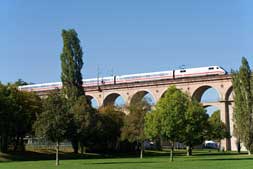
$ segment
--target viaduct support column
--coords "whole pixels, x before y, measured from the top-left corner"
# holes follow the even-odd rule
[[[220,111],[221,121],[225,123],[227,130],[231,136],[231,134],[232,134],[230,130],[229,109],[229,107],[228,102],[224,101],[220,102]],[[231,149],[231,140],[230,138],[226,138],[222,140],[221,141],[221,149],[225,148],[223,149],[226,151],[230,151]]]

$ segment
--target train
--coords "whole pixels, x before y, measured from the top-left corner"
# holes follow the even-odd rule
[[[226,70],[219,66],[209,66],[205,67],[200,67],[196,68],[182,69],[163,71],[146,73],[142,73],[134,74],[113,76],[96,78],[86,79],[83,80],[83,87],[87,87],[98,86],[114,84],[130,83],[137,82],[149,81],[167,79],[174,79],[185,78],[202,76],[219,75],[223,75],[227,74]],[[62,88],[62,83],[60,82],[52,82],[54,83],[49,83],[35,84],[29,85],[19,86],[19,90],[28,91],[43,91],[52,90],[58,88]]]

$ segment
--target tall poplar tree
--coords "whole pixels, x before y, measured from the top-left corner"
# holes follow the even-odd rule
[[[62,69],[61,78],[63,86],[63,92],[67,98],[70,105],[74,105],[73,104],[78,98],[80,96],[84,95],[84,91],[82,85],[82,77],[81,70],[83,65],[83,61],[82,58],[83,54],[82,49],[80,45],[80,40],[78,39],[78,35],[74,29],[69,29],[71,30],[63,30],[62,32],[63,44],[63,50],[60,57],[61,59],[61,67]]]
[[[63,44],[63,49],[60,57],[61,59],[61,65],[62,69],[61,78],[63,86],[63,93],[67,99],[67,103],[69,111],[72,113],[72,123],[70,123],[69,130],[69,135],[68,137],[72,143],[73,148],[75,153],[78,153],[78,132],[77,134],[78,127],[75,123],[75,118],[74,113],[76,113],[72,111],[72,108],[78,100],[80,96],[81,96],[85,95],[84,92],[82,85],[82,77],[81,70],[83,65],[83,61],[82,58],[83,54],[82,49],[80,45],[80,41],[76,32],[73,28],[69,30],[63,30],[62,32]]]
[[[234,120],[236,127],[237,131],[237,135],[241,140],[246,148],[247,148],[249,156],[251,154],[253,147],[253,106],[252,102],[253,96],[253,84],[252,73],[249,66],[247,59],[244,57],[242,59],[242,64],[238,72],[234,72],[232,78],[233,76],[232,83],[233,81],[234,99],[235,104],[234,111]]]

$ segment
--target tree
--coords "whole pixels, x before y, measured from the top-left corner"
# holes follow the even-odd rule
[[[32,133],[32,126],[36,119],[36,114],[40,114],[42,110],[41,109],[41,99],[36,94],[32,92],[18,91],[15,85],[12,89],[11,96],[13,99],[13,104],[14,102],[16,108],[14,111],[15,118],[13,119],[14,129],[15,134],[13,138],[14,142],[14,151],[24,151],[25,145],[24,147],[24,142],[23,138],[29,134],[30,136]]]
[[[144,144],[145,139],[144,128],[144,118],[146,113],[151,110],[151,107],[145,99],[141,98],[141,96],[137,96],[135,101],[134,99],[132,102],[132,103],[129,108],[129,113],[126,117],[124,123],[124,127],[122,128],[122,132],[121,134],[122,140],[127,140],[130,142],[137,142],[137,144],[140,150],[140,158],[143,158]]]
[[[6,153],[8,151],[8,147],[10,140],[10,135],[13,134],[13,125],[12,121],[14,118],[14,114],[13,112],[14,106],[13,102],[9,96],[10,95],[10,91],[7,86],[3,85],[0,82],[0,152]]]
[[[208,118],[209,126],[208,124],[209,128],[207,139],[208,138],[209,140],[213,140],[219,142],[221,141],[219,140],[230,137],[229,133],[226,128],[226,125],[221,121],[220,116],[220,110],[218,110],[214,112],[213,113],[209,119]],[[218,149],[219,151],[219,146]]]
[[[160,133],[162,137],[170,141],[171,145],[171,154],[170,158],[172,162],[173,160],[173,156],[174,146],[175,142],[179,142],[182,140],[182,136],[185,132],[185,126],[186,120],[185,115],[187,111],[189,103],[189,99],[188,96],[179,89],[178,89],[174,86],[170,86],[167,90],[164,96],[160,99],[155,107],[154,116],[157,119],[159,119],[159,125],[156,121],[154,124],[150,123],[146,123],[148,124],[152,124],[154,126],[148,127],[150,126],[146,126],[146,128],[153,128],[157,127],[160,131],[151,131],[150,135],[156,134]],[[148,115],[147,118],[151,118]]]
[[[96,151],[112,151],[119,151],[120,145],[120,141],[121,129],[123,126],[123,122],[125,115],[122,111],[113,105],[110,105],[110,104],[100,108],[96,116],[96,125],[94,125],[94,129],[90,138],[91,139],[90,144],[90,146],[91,150]]]
[[[58,92],[60,91],[57,91],[50,93],[43,103],[43,112],[39,115],[37,120],[34,124],[35,134],[41,138],[45,138],[55,143],[56,153],[56,165],[59,165],[59,150],[60,142],[64,140],[66,137],[67,128],[68,126],[69,116],[67,112],[66,101],[64,97]]]
[[[93,133],[94,133],[95,128],[96,124],[96,110],[89,105],[85,96],[80,96],[82,97],[79,97],[75,104],[72,106],[71,111],[74,116],[74,124],[76,127],[77,135],[81,149],[81,154],[83,154],[84,150],[84,146],[88,146]],[[69,125],[72,126],[74,125]]]
[[[162,141],[161,134],[161,129],[160,123],[161,123],[158,112],[155,110],[150,111],[152,112],[146,113],[146,114],[144,118],[145,122],[144,127],[144,133],[146,138],[150,140],[154,140],[156,143],[156,148],[160,150],[161,150],[161,139]]]
[[[241,141],[239,133],[240,133],[237,128],[235,124],[233,127],[233,133],[236,138],[236,141],[237,151],[240,155],[241,149]]]
[[[63,30],[62,32],[63,44],[63,50],[60,57],[61,59],[61,65],[62,69],[61,78],[63,85],[63,92],[71,105],[79,98],[77,97],[84,95],[84,91],[82,85],[83,84],[82,79],[81,68],[82,70],[83,62],[82,58],[83,54],[82,49],[80,45],[80,41],[76,32],[73,28],[69,30]]]
[[[234,122],[236,126],[238,136],[248,150],[248,154],[250,155],[253,148],[253,99],[253,84],[252,73],[249,66],[247,59],[244,57],[242,59],[242,65],[240,66],[239,71],[233,72],[232,76],[232,80],[234,93],[234,104],[235,102],[234,111]]]
[[[62,69],[61,78],[63,86],[63,92],[65,96],[67,99],[67,104],[69,108],[70,111],[80,96],[84,96],[85,94],[82,85],[83,84],[82,79],[81,68],[82,70],[83,62],[82,58],[83,54],[82,49],[80,45],[80,41],[76,32],[73,28],[69,30],[63,30],[62,32],[63,44],[63,49],[60,57],[61,59],[61,67]],[[72,128],[71,136],[69,136],[70,139],[75,153],[78,153],[78,141],[79,143],[77,131],[75,131],[76,127],[74,123],[69,123],[73,125]],[[74,118],[74,115],[72,115],[72,118]],[[71,121],[75,121],[74,119]]]
[[[194,99],[192,101],[189,97],[189,102],[187,110],[185,113],[186,122],[185,123],[185,130],[183,134],[182,135],[182,143],[184,143],[187,147],[187,156],[193,155],[192,154],[192,150],[193,146],[197,145],[202,144],[206,135],[208,128],[207,129],[208,123],[208,114],[206,114],[206,111],[201,104]]]
[[[18,81],[17,83],[4,85],[0,84],[0,146],[0,151],[7,152],[10,144],[14,151],[24,151],[24,142],[23,138],[29,134],[32,134],[32,125],[36,118],[36,114],[41,112],[41,101],[39,97],[33,93],[21,91],[20,92],[17,88],[20,81]],[[24,83],[26,82],[21,82]]]

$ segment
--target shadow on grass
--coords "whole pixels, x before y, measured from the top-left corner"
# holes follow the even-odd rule
[[[27,151],[25,152],[18,152],[6,154],[0,154],[0,162],[4,162],[19,161],[36,161],[51,160],[55,160],[55,153],[51,152],[37,152]],[[97,154],[83,154],[85,155],[70,153],[65,153],[61,152],[59,155],[60,160],[65,160],[70,159],[68,160],[75,159],[95,159],[106,158],[105,156]]]
[[[158,163],[156,162],[142,161],[134,161],[136,162],[132,161],[123,161],[125,162],[120,161],[117,161],[113,162],[106,162],[92,163],[85,163],[88,164],[100,165],[103,164],[101,165],[112,164],[139,164],[142,163],[140,164],[147,163]]]
[[[242,161],[253,160],[253,157],[245,157],[239,158],[233,157],[235,158],[210,158],[202,159],[198,159],[198,161]]]
[[[52,151],[45,151],[39,152],[28,151],[24,152],[14,152],[7,154],[0,154],[0,164],[1,162],[22,161],[36,161],[51,160],[55,160],[55,153]],[[122,158],[139,158],[139,154],[138,152],[130,153],[103,153],[97,154],[93,153],[79,154],[72,153],[60,152],[59,156],[60,160],[70,160],[91,159],[109,159],[115,158],[113,159]],[[166,151],[145,151],[144,156],[144,158],[165,156],[169,157],[170,153],[171,152],[164,150]],[[184,155],[180,152],[177,152],[176,151],[175,156],[181,156]],[[143,163],[143,162],[144,161],[140,162]]]
[[[5,154],[0,154],[0,164],[1,162],[22,161],[36,161],[51,160],[55,160],[55,155],[54,151],[43,151],[39,152],[28,151],[24,152],[21,152]],[[103,154],[87,153],[83,155],[81,154],[68,153],[64,152],[60,152],[59,156],[60,160],[70,160],[91,159],[101,159],[116,158],[114,159],[121,158],[139,158],[139,154],[138,152],[134,153],[111,153]],[[204,158],[200,158],[197,160],[208,160],[206,161],[215,160],[246,160],[253,159],[253,158],[236,158],[237,153],[233,152],[222,153],[220,152],[210,152],[207,150],[202,150],[198,151],[193,151],[193,156],[200,157],[204,157]],[[156,151],[148,150],[150,151],[145,151],[144,156],[144,158],[161,157],[168,157],[169,159],[170,154],[170,150]],[[185,150],[177,150],[174,154],[175,157],[183,157],[187,154]],[[223,157],[228,155],[234,155],[234,157],[232,158],[225,158]],[[146,163],[143,161],[139,161],[141,162],[131,162],[134,163]],[[214,158],[205,158],[206,157],[213,157],[218,156]],[[106,164],[104,163],[95,163],[98,164]],[[116,162],[108,162],[111,163],[118,163]]]

